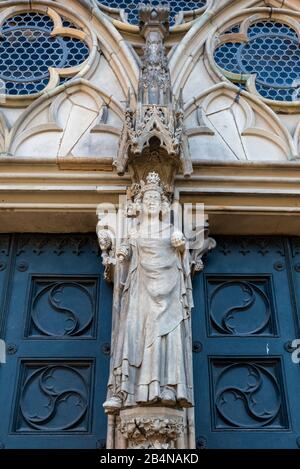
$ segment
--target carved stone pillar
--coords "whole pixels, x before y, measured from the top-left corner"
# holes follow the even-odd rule
[[[119,147],[118,155],[113,164],[121,176],[128,169],[132,176],[133,182],[140,182],[151,171],[155,170],[165,184],[172,186],[175,174],[181,172],[186,176],[190,176],[193,170],[188,141],[184,125],[183,101],[181,93],[176,99],[173,95],[170,73],[164,42],[169,33],[169,8],[165,5],[154,6],[141,4],[140,9],[140,33],[145,40],[145,44],[140,73],[138,92],[138,100],[136,108],[132,110],[129,95],[125,113],[125,120]]]
[[[192,276],[203,269],[202,256],[215,247],[215,242],[208,235],[208,227],[198,227],[197,233],[204,233],[203,239],[195,234],[195,246],[190,246],[188,238],[171,221],[170,213],[174,192],[174,176],[180,172],[187,176],[193,171],[185,129],[182,96],[174,99],[164,41],[168,34],[169,22],[169,10],[167,6],[140,5],[140,33],[146,39],[140,74],[137,107],[132,109],[128,100],[118,154],[114,164],[119,174],[130,171],[133,183],[127,194],[128,204],[124,214],[132,220],[131,229],[118,240],[113,239],[113,233],[99,220],[97,230],[106,279],[114,282],[114,289],[111,361],[107,398],[103,405],[109,419],[107,448],[151,449],[194,448],[194,435],[191,312],[193,307],[192,288]]]
[[[183,435],[184,429],[184,411],[172,408],[162,407],[140,407],[120,411],[120,417],[119,430],[127,442],[127,449],[171,449],[175,447],[176,441]]]

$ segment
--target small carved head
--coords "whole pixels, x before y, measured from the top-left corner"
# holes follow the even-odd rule
[[[98,231],[97,230],[98,242],[99,240],[99,245],[102,251],[108,251],[112,246],[112,240],[110,235],[108,231],[103,229]]]

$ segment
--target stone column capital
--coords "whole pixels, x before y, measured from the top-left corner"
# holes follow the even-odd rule
[[[175,441],[182,436],[184,432],[184,410],[164,407],[137,407],[120,411],[120,417],[119,430],[123,436],[127,441],[128,449],[169,449],[174,448]]]

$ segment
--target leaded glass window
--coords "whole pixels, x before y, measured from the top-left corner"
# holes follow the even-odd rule
[[[248,42],[242,42],[238,38],[235,42],[232,35],[229,42],[226,42],[225,35],[221,39],[221,44],[215,51],[214,57],[217,64],[232,81],[238,80],[240,74],[240,81],[245,83],[251,75],[255,77],[255,83],[256,89],[263,97],[271,100],[286,101],[292,101],[300,99],[298,95],[298,91],[300,84],[300,53],[299,38],[297,32],[289,26],[277,21],[262,20],[250,25],[247,32]],[[234,33],[238,32],[236,27],[225,33]],[[229,75],[228,72],[232,73],[236,75]]]
[[[36,12],[29,12],[16,15],[6,20],[3,24],[1,29],[0,46],[0,78],[3,82],[2,88],[5,88],[5,92],[10,95],[31,95],[42,91],[49,82],[50,76],[49,67],[64,69],[77,66],[83,63],[89,55],[89,49],[86,43],[78,39],[65,36],[50,36],[54,26],[53,20],[49,16]],[[74,24],[63,18],[63,26],[67,28],[77,28]]]
[[[138,24],[138,7],[140,3],[150,3],[149,1],[133,0],[101,0],[97,3],[113,8],[124,9],[127,14],[127,22],[134,24]],[[191,11],[196,10],[205,6],[206,4],[206,0],[192,1],[188,1],[172,0],[168,2],[170,9],[171,24],[174,24],[175,20],[175,16],[182,11]],[[151,4],[155,6],[165,2],[157,0],[152,0]]]

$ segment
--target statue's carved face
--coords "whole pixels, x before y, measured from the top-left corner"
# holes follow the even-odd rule
[[[97,230],[97,233],[100,247],[102,251],[104,251],[110,249],[112,245],[112,241],[110,235],[104,230]]]
[[[161,208],[161,196],[159,192],[155,190],[150,190],[146,192],[145,193],[143,199],[143,210],[145,214],[152,215],[159,215]]]

